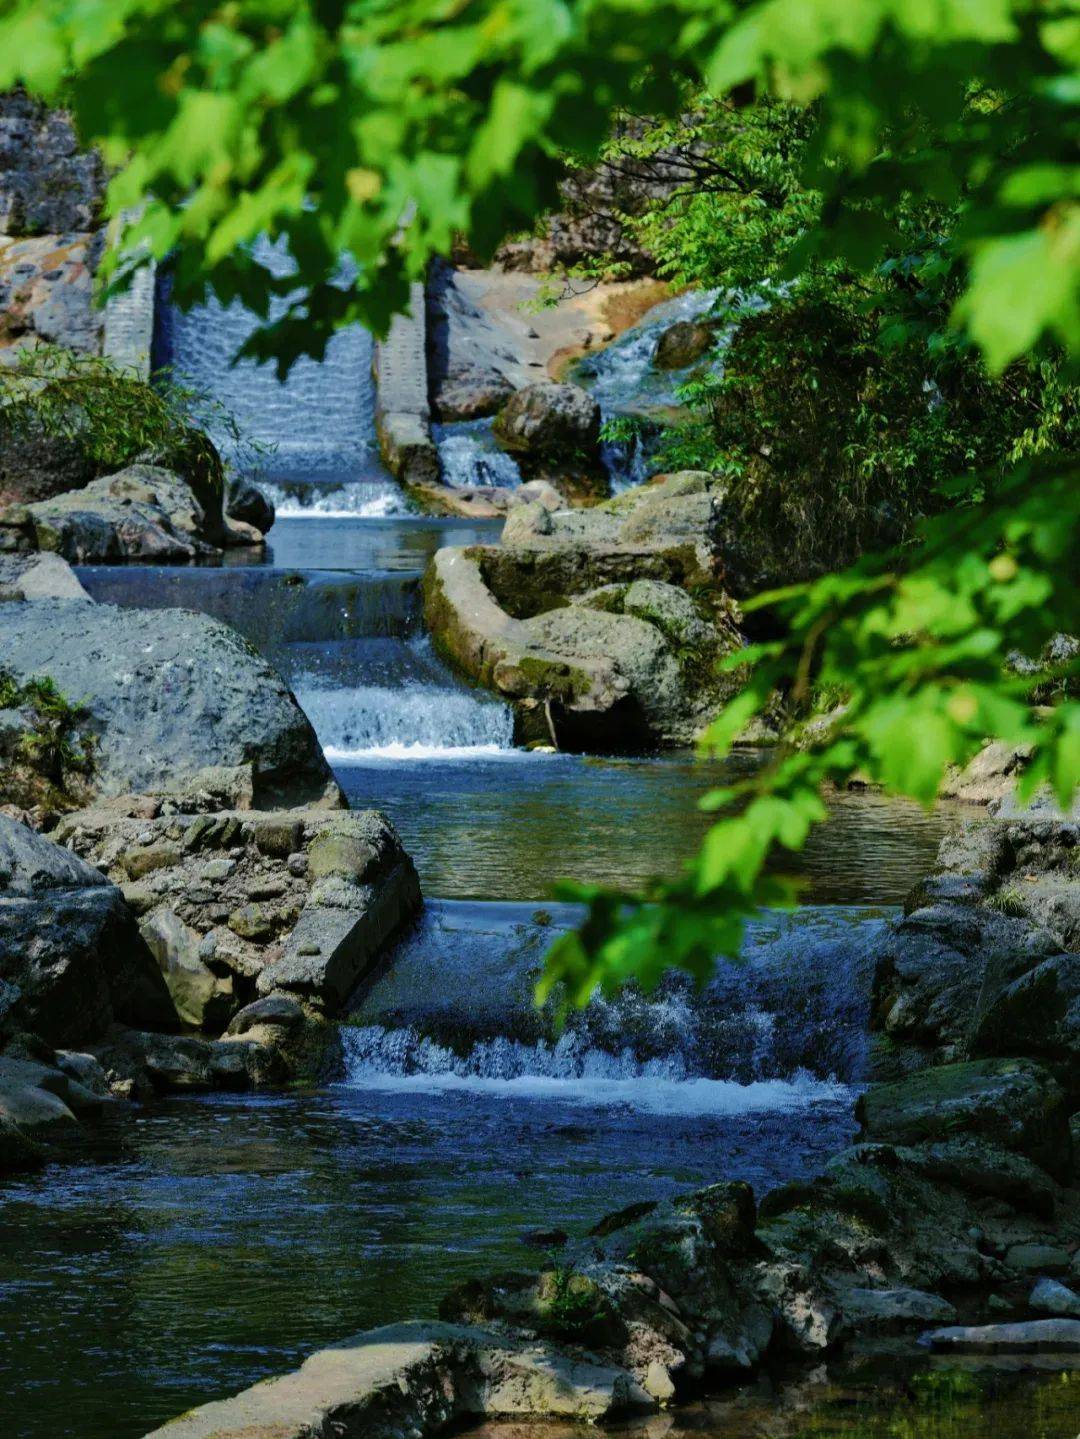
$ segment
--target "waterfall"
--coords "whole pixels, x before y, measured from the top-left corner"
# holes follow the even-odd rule
[[[155,367],[168,366],[179,381],[207,394],[233,416],[247,445],[241,452],[227,429],[210,419],[211,435],[226,458],[243,466],[251,443],[259,448],[258,472],[283,516],[347,514],[372,516],[403,508],[399,491],[380,466],[374,429],[375,388],[372,373],[373,340],[358,323],[341,329],[330,338],[323,359],[299,358],[281,382],[272,363],[245,359],[233,364],[235,354],[261,321],[237,300],[225,307],[214,297],[184,313],[171,303],[167,272],[160,281],[154,349]],[[282,244],[260,238],[253,247],[254,257],[279,277],[290,274],[294,265]],[[289,304],[287,296],[271,302],[269,319],[280,318]],[[343,263],[339,284],[348,286],[353,270]],[[300,489],[281,484],[301,479]]]
[[[629,1104],[660,1113],[723,1113],[800,1107],[821,1102],[848,1102],[865,1063],[869,994],[875,948],[886,921],[881,912],[838,906],[809,907],[789,915],[765,913],[750,927],[741,964],[720,963],[714,979],[701,990],[686,976],[668,975],[651,995],[630,987],[613,998],[598,998],[559,1029],[550,1010],[537,1011],[531,995],[546,950],[557,934],[577,922],[578,911],[565,905],[538,912],[525,905],[431,901],[417,930],[400,944],[384,972],[358,997],[345,1036],[348,1085],[449,1090],[469,1088],[500,1096],[561,1097],[576,1104]]]
[[[353,764],[374,760],[478,757],[512,751],[513,719],[510,707],[480,691],[457,684],[436,658],[427,639],[421,638],[394,647],[393,653],[355,654],[347,683],[341,673],[330,676],[305,668],[301,659],[289,676],[298,700],[312,722],[328,759],[335,764]]]
[[[575,378],[594,395],[601,407],[604,423],[628,416],[643,422],[638,432],[631,439],[605,442],[601,454],[615,492],[643,482],[651,472],[650,461],[661,422],[680,408],[679,390],[704,361],[680,370],[660,370],[653,363],[662,332],[677,323],[702,319],[714,309],[720,290],[689,290],[648,310],[641,320],[603,349],[580,359],[575,368]],[[733,323],[717,333],[716,344],[707,361],[714,374],[722,373],[724,347],[736,330]],[[739,301],[745,309],[759,308],[766,301],[757,295]]]
[[[500,449],[495,440],[490,418],[433,425],[433,434],[437,444],[444,482],[455,487],[475,486],[482,487],[509,488],[521,484],[521,474],[517,463],[511,455]]]

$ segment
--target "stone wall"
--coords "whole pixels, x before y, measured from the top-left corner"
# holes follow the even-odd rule
[[[93,275],[103,248],[102,214],[106,172],[98,154],[81,148],[69,118],[18,91],[0,97],[0,359],[12,349],[42,342],[65,345],[79,352],[98,353],[102,346],[103,314],[93,303]]]

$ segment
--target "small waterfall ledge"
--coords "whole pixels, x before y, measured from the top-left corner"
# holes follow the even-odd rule
[[[613,998],[598,997],[559,1032],[551,1013],[536,1011],[531,995],[546,949],[556,935],[576,922],[579,913],[567,905],[540,912],[518,904],[430,902],[415,932],[401,943],[382,976],[367,986],[343,1032],[348,1086],[428,1092],[474,1092],[496,1098],[529,1098],[603,1107],[618,1105],[664,1114],[726,1114],[784,1111],[820,1104],[850,1107],[865,1067],[872,958],[885,922],[881,912],[837,906],[810,908],[788,915],[766,913],[751,927],[741,964],[723,964],[703,991],[684,976],[670,976],[649,996],[631,988]]]

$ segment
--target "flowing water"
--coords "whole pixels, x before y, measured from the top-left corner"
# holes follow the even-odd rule
[[[294,1365],[309,1350],[373,1324],[434,1312],[441,1292],[468,1273],[539,1263],[521,1231],[556,1226],[579,1231],[628,1198],[659,1197],[726,1175],[763,1188],[814,1172],[852,1134],[852,1103],[862,1072],[872,948],[893,906],[932,860],[944,821],[866,794],[837,796],[831,818],[797,862],[807,904],[790,915],[762,915],[750,929],[742,964],[724,967],[702,992],[673,977],[649,997],[632,992],[594,1006],[560,1033],[530,998],[546,946],[577,914],[548,900],[558,875],[624,886],[674,871],[693,851],[707,822],[694,801],[721,774],[678,755],[618,760],[517,751],[508,707],[458,681],[435,655],[423,631],[418,581],[435,547],[492,539],[498,524],[410,517],[374,459],[366,341],[346,334],[323,367],[296,370],[283,388],[265,368],[222,366],[250,318],[212,306],[164,326],[177,364],[195,368],[280,448],[273,481],[280,514],[264,556],[233,556],[223,567],[83,567],[79,577],[99,602],[197,608],[232,623],[282,671],[310,717],[352,805],[385,808],[415,858],[428,902],[423,918],[353,1001],[340,1082],[313,1093],[176,1099],[110,1117],[95,1138],[98,1151],[5,1186],[0,1254],[0,1433],[26,1439],[132,1439],[179,1410]],[[490,454],[481,429],[472,433],[473,456]]]

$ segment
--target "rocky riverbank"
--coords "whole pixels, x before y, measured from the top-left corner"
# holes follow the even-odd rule
[[[375,811],[347,812],[309,721],[276,673],[227,625],[188,611],[123,609],[91,603],[66,565],[53,555],[4,560],[0,629],[4,690],[0,727],[6,746],[0,824],[0,1169],[37,1162],[82,1120],[113,1100],[180,1090],[251,1087],[324,1077],[339,1060],[336,1020],[356,984],[421,906],[416,873],[389,821]]]
[[[1005,804],[943,846],[941,869],[914,888],[903,915],[880,941],[871,1016],[875,1076],[858,1103],[859,1139],[811,1182],[786,1185],[756,1198],[745,1184],[721,1182],[676,1201],[632,1204],[572,1242],[555,1235],[549,1267],[467,1283],[444,1299],[441,1322],[374,1331],[313,1356],[297,1373],[192,1412],[155,1433],[174,1439],[225,1439],[273,1422],[283,1437],[333,1428],[343,1434],[428,1435],[473,1416],[602,1418],[665,1406],[699,1386],[728,1383],[756,1367],[882,1342],[901,1348],[917,1336],[938,1353],[1066,1356],[1080,1352],[1080,1201],[1075,1146],[1080,1104],[1076,933],[1078,825],[1041,808],[1022,813]]]

